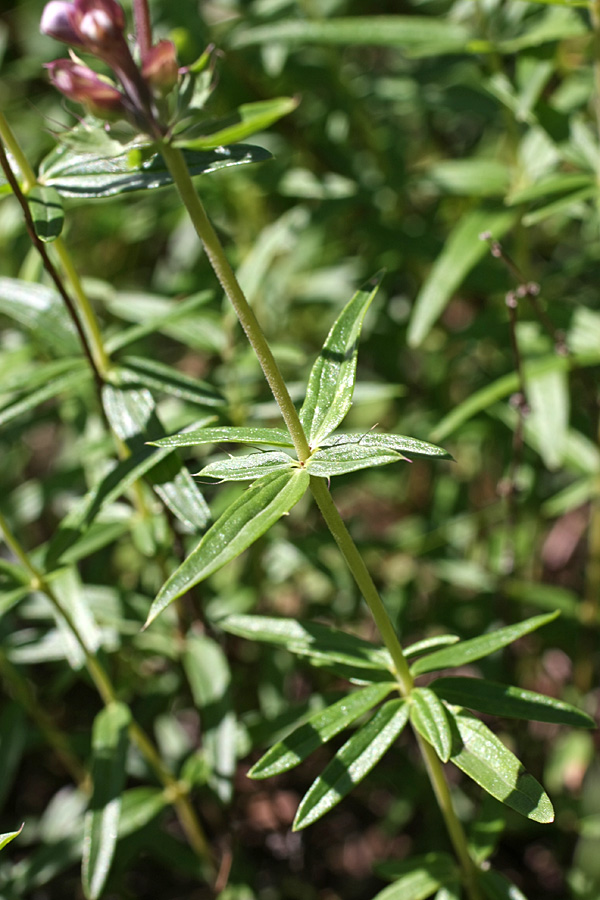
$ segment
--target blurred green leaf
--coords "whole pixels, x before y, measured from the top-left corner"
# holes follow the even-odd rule
[[[392,745],[405,726],[408,719],[408,705],[404,699],[390,700],[380,708],[370,721],[351,736],[315,781],[301,802],[293,824],[293,830],[300,830],[312,824],[328,812],[336,805],[366,776]]]
[[[344,697],[336,703],[316,713],[284,739],[270,748],[248,772],[248,778],[263,779],[290,770],[299,764],[318,748],[384,699],[395,687],[394,683],[379,685],[372,685]]]
[[[450,758],[453,763],[491,795],[522,815],[542,824],[551,823],[555,817],[551,802],[537,781],[527,773],[517,757],[479,720],[466,711],[450,712],[454,730],[453,752]]]
[[[238,500],[234,501],[203,537],[199,544],[163,586],[152,604],[146,623],[145,628],[175,599],[243,552],[296,504],[308,488],[309,476],[301,468],[264,476],[248,488]]]
[[[407,337],[408,344],[413,347],[419,346],[428,335],[434,323],[442,313],[453,294],[476,263],[489,252],[487,242],[481,239],[481,234],[489,232],[496,239],[501,238],[517,220],[518,216],[515,212],[506,210],[498,211],[483,209],[475,209],[461,217],[449,236],[443,250],[434,263],[415,301],[409,325]]]
[[[378,875],[394,883],[377,894],[374,900],[425,900],[445,884],[455,881],[459,874],[456,864],[449,854],[432,852],[422,855],[416,855],[407,860],[386,862],[377,864],[376,869]]]
[[[298,106],[298,100],[287,97],[280,97],[241,105],[233,115],[220,122],[210,122],[206,120],[176,138],[173,146],[195,151],[207,151],[233,144],[267,128],[282,117],[291,113]],[[196,137],[198,129],[203,133]],[[206,134],[207,127],[212,129]],[[218,130],[212,130],[216,125]]]
[[[30,332],[35,342],[60,356],[77,355],[82,353],[78,338],[60,295],[53,289],[21,279],[0,277],[0,315],[6,316],[17,322]]]
[[[500,684],[477,678],[445,677],[432,682],[430,687],[438,696],[451,703],[493,715],[560,724],[576,727],[595,728],[596,724],[590,716],[568,703],[517,687]]]
[[[495,850],[506,827],[506,807],[490,795],[485,793],[479,811],[469,830],[468,839],[469,851],[473,859],[480,864],[489,858]]]
[[[117,375],[122,383],[130,382],[134,384],[139,384],[152,390],[157,390],[201,406],[220,407],[225,406],[225,399],[208,384],[198,379],[193,378],[171,367],[157,361],[138,357],[125,357],[121,360]]]
[[[277,43],[304,46],[311,44],[354,45],[370,45],[403,48],[425,54],[461,53],[465,48],[469,33],[458,24],[435,17],[409,16],[378,16],[334,17],[330,19],[290,19],[252,28],[241,28],[235,31],[231,40],[232,46],[237,47],[268,43]]]
[[[434,748],[437,754],[443,762],[447,762],[452,752],[452,737],[447,713],[444,706],[434,692],[428,688],[416,687],[411,692],[409,701],[410,707],[410,721],[419,734]]]
[[[310,446],[314,448],[337,427],[345,417],[351,405],[355,379],[359,339],[364,317],[378,289],[384,273],[377,273],[362,289],[358,291],[344,308],[331,329],[320,354],[311,371],[304,403],[300,411],[300,418]]]
[[[524,635],[529,633],[556,619],[560,612],[556,611],[545,615],[536,616],[517,624],[500,629],[467,641],[462,641],[449,648],[443,649],[421,658],[411,668],[411,673],[415,676],[438,669],[461,666],[490,655],[500,649],[514,642]]]
[[[44,242],[51,242],[61,235],[64,222],[64,213],[61,197],[53,187],[34,186],[28,193],[26,198],[32,218],[35,232],[38,238]]]
[[[190,634],[186,639],[183,664],[195,703],[200,712],[204,755],[210,767],[209,782],[224,803],[231,801],[233,787],[232,783],[236,762],[236,721],[231,698],[231,672],[226,656],[215,641],[204,635]]]
[[[460,639],[459,635],[449,634],[442,634],[427,638],[409,645],[403,648],[404,656],[409,659],[426,652],[430,650],[434,650],[440,647],[456,644]]]
[[[112,861],[116,844],[121,805],[121,795],[125,782],[125,768],[128,745],[128,731],[131,718],[129,708],[121,703],[113,702],[98,714],[94,722],[92,741],[92,768],[93,792],[85,818],[82,869],[82,883],[86,897],[95,900],[102,894]]]
[[[519,890],[515,884],[511,882],[500,873],[492,869],[479,871],[479,883],[483,889],[484,895],[489,900],[527,900],[524,894]],[[541,0],[535,0],[535,2],[541,2]]]

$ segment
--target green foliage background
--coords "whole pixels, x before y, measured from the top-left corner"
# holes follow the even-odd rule
[[[274,154],[274,161],[200,177],[198,187],[292,388],[303,383],[334,317],[364,279],[384,266],[388,273],[366,320],[359,358],[359,380],[348,427],[387,430],[444,444],[457,462],[419,461],[336,478],[334,496],[366,558],[404,642],[447,630],[468,638],[539,612],[561,608],[561,619],[469,672],[543,692],[598,712],[600,529],[597,367],[600,361],[598,170],[600,166],[593,32],[587,5],[460,0],[395,3],[340,0],[217,0],[202,2],[153,3],[157,33],[176,39],[183,64],[192,62],[211,41],[219,48],[218,85],[209,110],[215,117],[242,103],[283,95],[299,96],[299,108],[256,141]],[[254,646],[223,634],[215,623],[227,612],[250,612],[318,619],[372,638],[362,603],[315,509],[306,501],[243,556],[199,587],[179,610],[140,634],[150,603],[182,550],[195,542],[153,506],[145,518],[126,495],[106,511],[104,532],[80,554],[74,592],[83,596],[120,698],[158,742],[162,756],[196,786],[198,808],[217,849],[233,864],[225,898],[368,900],[383,884],[373,873],[374,862],[447,847],[444,832],[413,747],[405,735],[357,792],[302,837],[288,832],[297,803],[329,755],[258,787],[244,778],[250,764],[316,694],[337,698],[341,683],[296,661],[284,650]],[[126,353],[162,362],[207,381],[227,398],[219,420],[232,425],[280,423],[258,367],[219,291],[173,190],[96,201],[68,201],[65,237],[86,280],[108,339],[166,312],[190,295],[202,294],[195,311],[139,336]],[[74,790],[58,746],[82,764],[90,754],[92,722],[101,705],[40,596],[16,602],[10,570],[1,568],[0,663],[7,690],[0,721],[2,831],[27,827],[3,854],[0,889],[3,898],[77,896],[83,799]],[[26,547],[40,555],[72,503],[96,483],[115,453],[89,382],[72,380],[57,397],[13,414],[23,378],[65,351],[48,320],[16,318],[0,289],[1,507]],[[494,862],[531,897],[596,899],[599,892],[600,771],[595,734],[501,719],[496,729],[547,788],[558,812],[555,825],[543,827],[509,814]],[[42,2],[14,3],[0,31],[4,47],[0,103],[34,165],[53,147],[52,132],[73,121],[40,69],[61,50],[37,31]],[[204,897],[197,861],[182,843],[171,814],[158,815],[120,841],[106,896]],[[0,219],[0,275],[36,281],[41,272],[13,198],[3,198]],[[529,403],[522,453],[514,448],[518,412],[509,399],[518,390],[505,297],[522,280],[540,283],[541,321],[528,297],[520,301],[517,334]],[[224,688],[218,698],[192,676],[181,636],[194,620],[212,638],[210,675],[220,671]],[[184,397],[155,392],[166,435],[206,414]],[[233,728],[239,758],[235,778],[218,772],[222,720]],[[459,812],[469,823],[482,803],[479,793],[452,770]],[[242,489],[229,485],[202,487],[215,517]],[[477,236],[489,228],[520,270],[517,279]],[[129,788],[149,783],[144,763],[133,754],[128,764]],[[195,473],[217,450],[199,447],[188,467]],[[556,329],[564,335],[569,355],[555,352]],[[502,496],[514,481],[514,503]]]

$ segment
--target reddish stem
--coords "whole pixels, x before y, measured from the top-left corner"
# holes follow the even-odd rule
[[[149,9],[147,0],[133,0],[133,8],[135,24],[136,38],[142,59],[152,46],[152,33]]]

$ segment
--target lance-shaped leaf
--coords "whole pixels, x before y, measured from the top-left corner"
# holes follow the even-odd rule
[[[467,641],[460,642],[451,647],[437,651],[418,660],[411,668],[411,673],[415,676],[434,670],[462,666],[489,655],[553,620],[559,615],[559,610],[548,614],[536,616],[514,625],[509,626]]]
[[[338,433],[331,435],[323,441],[319,449],[319,453],[327,449],[347,447],[359,447],[394,454],[396,459],[433,458],[452,460],[453,458],[446,450],[433,444],[408,436],[393,434],[381,434],[370,431],[366,433]]]
[[[184,669],[191,688],[195,703],[200,712],[204,756],[210,767],[209,782],[222,802],[229,802],[232,795],[232,781],[235,770],[236,756],[236,722],[231,695],[231,672],[227,658],[217,643],[206,635],[192,635],[187,637],[183,660]]]
[[[284,739],[271,747],[249,772],[248,776],[255,779],[267,778],[292,769],[306,759],[310,754],[380,702],[397,686],[393,682],[369,686],[344,697],[334,704],[316,713]]]
[[[431,650],[441,647],[455,644],[460,641],[460,636],[451,634],[441,634],[416,642],[404,648],[403,651],[406,658],[409,659]]]
[[[452,751],[452,735],[448,715],[444,706],[434,692],[427,688],[414,688],[410,696],[410,716],[411,724],[426,741],[431,744],[442,761],[447,763]]]
[[[448,677],[436,680],[429,686],[438,696],[453,704],[499,716],[554,723],[577,727],[595,728],[596,724],[593,718],[570,704],[535,692],[478,678]]]
[[[121,805],[121,796],[126,776],[125,770],[128,745],[128,730],[131,719],[129,708],[121,703],[113,702],[98,714],[94,722],[92,741],[92,766],[93,792],[84,823],[84,847],[82,865],[82,884],[87,898],[94,900],[101,895],[111,864],[116,844]]]
[[[64,146],[60,146],[44,160],[40,169],[39,180],[44,185],[54,187],[62,197],[98,198],[112,196],[127,192],[160,188],[172,183],[172,178],[161,156],[157,153],[146,159],[143,154],[129,151],[112,157],[97,156],[92,153],[79,153],[66,150]],[[226,167],[268,160],[272,155],[262,148],[241,144],[228,147],[219,147],[206,151],[182,150],[191,176],[205,174]]]
[[[132,357],[127,357],[122,360],[119,368],[116,373],[122,383],[126,382],[137,383],[153,390],[158,390],[191,402],[200,406],[221,407],[225,405],[225,399],[206,383],[189,376],[155,360]]]
[[[288,454],[279,451],[259,452],[217,461],[209,464],[195,474],[202,478],[209,477],[224,481],[236,481],[253,480],[269,473],[279,472],[292,468],[293,459]]]
[[[160,459],[146,475],[154,490],[165,504],[190,531],[202,530],[210,519],[210,512],[197,484],[176,453]],[[148,438],[165,432],[156,413],[153,397],[147,389],[121,388],[106,385],[102,394],[104,409],[113,429],[133,453],[141,449]]]
[[[466,711],[448,711],[453,729],[453,745],[452,762],[491,795],[522,815],[543,824],[553,822],[554,814],[552,804],[541,786],[524,768],[520,761],[496,736],[484,723]]]
[[[431,852],[420,856],[414,856],[407,860],[386,862],[376,866],[377,874],[386,879],[393,880],[392,884],[376,895],[375,900],[425,900],[442,887],[455,881],[460,877],[460,873],[454,860],[448,854]]]
[[[216,427],[197,430],[186,431],[152,442],[154,445],[174,448],[178,448],[213,443],[238,443],[256,446],[277,446],[293,448],[293,443],[288,432],[282,429],[251,427]]]
[[[35,342],[62,357],[81,353],[81,345],[73,324],[70,319],[63,301],[57,291],[45,286],[20,279],[1,277],[0,282],[0,313],[16,321],[30,332]]]
[[[64,392],[71,393],[84,387],[88,384],[92,377],[89,369],[82,368],[81,370],[67,372],[54,378],[50,382],[7,403],[0,411],[0,426],[3,426],[22,415],[34,410],[42,404]]]
[[[32,218],[36,236],[43,242],[51,242],[61,235],[64,222],[64,212],[61,197],[53,187],[35,186],[28,193],[26,199]]]
[[[220,627],[227,631],[254,641],[260,641],[283,646],[295,654],[366,669],[393,670],[393,664],[387,651],[355,636],[323,625],[291,619],[236,614],[219,621]]]
[[[408,719],[408,705],[404,699],[389,701],[377,711],[373,718],[349,739],[338,752],[322,773],[315,781],[301,802],[293,824],[293,830],[300,830],[315,822],[341,801],[371,770],[387,751],[401,732]]]
[[[21,834],[24,825],[23,823],[18,830],[11,832],[0,834],[0,850],[2,849],[9,843]]]
[[[306,491],[309,481],[308,473],[302,469],[297,468],[265,476],[254,483],[222,515],[206,533],[198,545],[162,587],[151,607],[145,627],[149,625],[172,601],[243,552],[294,506]]]
[[[506,827],[506,819],[507,811],[505,807],[490,795],[486,793],[483,798],[477,817],[472,823],[468,835],[469,852],[473,859],[480,864],[492,855]]]
[[[300,418],[311,447],[315,447],[341,423],[351,406],[356,372],[357,346],[364,318],[384,274],[379,272],[370,282],[357,292],[343,310],[331,329],[320,354],[312,369],[309,379],[305,401],[300,412]]]
[[[188,132],[180,135],[174,142],[174,146],[196,151],[204,151],[222,147],[246,139],[257,132],[265,129],[282,117],[289,114],[297,107],[298,103],[297,99],[286,97],[281,97],[242,105],[237,110],[235,114],[219,122],[209,123],[204,119],[200,128],[205,133],[209,124],[212,129],[210,133],[197,135],[198,128],[194,127]]]

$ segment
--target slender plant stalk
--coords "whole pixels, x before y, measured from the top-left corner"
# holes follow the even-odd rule
[[[224,250],[204,209],[181,152],[164,143],[159,149],[220,283],[238,315],[240,322],[259,361],[292,438],[300,463],[305,462],[310,457],[310,448],[298,415],[266,339],[226,257]],[[368,605],[383,640],[393,659],[400,692],[404,695],[410,694],[413,682],[404,654],[386,610],[363,560],[342,520],[323,479],[312,477],[311,489],[316,502],[356,582]],[[434,750],[425,742],[419,741],[428,773],[450,836],[463,872],[463,879],[469,900],[480,900],[474,865],[470,857],[464,832],[452,806],[450,793]]]
[[[39,241],[32,228],[31,217],[25,198],[38,181],[5,117],[0,110],[0,139],[13,158],[24,180],[21,187],[10,168],[6,174],[8,179],[12,181],[11,186],[17,199],[21,204],[31,237],[43,260],[45,267],[63,298],[80,336],[86,353],[91,360],[93,368],[99,380],[104,381],[110,369],[110,361],[103,343],[98,322],[62,238],[58,237],[54,242],[54,247],[73,290],[77,303],[76,308],[64,289],[61,282],[57,282],[56,274],[43,242]]]
[[[214,865],[210,848],[189,798],[187,787],[178,781],[165,764],[154,746],[139,724],[133,721],[129,728],[130,737],[155,773],[165,789],[169,800],[173,804],[183,830],[190,845],[214,875]],[[59,615],[64,619],[83,652],[88,672],[104,704],[109,705],[117,700],[117,693],[106,671],[94,654],[89,650],[71,614],[63,605],[43,573],[33,564],[25,550],[12,532],[4,515],[0,511],[0,527],[7,545],[29,574],[31,590],[45,593]]]

